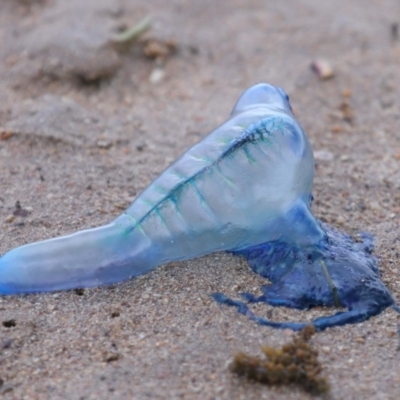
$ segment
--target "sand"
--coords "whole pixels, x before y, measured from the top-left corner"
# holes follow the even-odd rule
[[[120,214],[143,188],[177,157],[227,118],[237,97],[247,87],[262,80],[283,87],[290,96],[295,113],[308,134],[317,158],[314,212],[321,219],[350,234],[367,230],[375,235],[383,281],[400,302],[399,236],[400,190],[400,44],[398,29],[400,6],[398,1],[293,0],[281,1],[234,0],[228,1],[118,1],[2,0],[0,12],[0,255],[16,246],[106,223]],[[195,260],[168,264],[142,277],[110,287],[23,296],[0,297],[0,397],[8,399],[304,399],[310,397],[295,386],[272,388],[238,379],[227,368],[237,350],[259,355],[261,343],[277,347],[290,340],[293,333],[258,326],[232,309],[219,306],[209,296],[219,290],[235,298],[243,290],[256,292],[265,281],[252,273],[244,261],[227,254],[215,254]],[[364,323],[329,329],[312,338],[330,382],[332,399],[398,399],[400,395],[398,315],[390,309]],[[173,39],[178,51],[154,60],[143,54],[143,43],[120,49],[109,43],[117,31],[133,25],[150,13],[153,18],[153,28],[144,37],[154,37],[161,45]],[[336,311],[320,309],[301,311],[263,306],[253,307],[260,314],[278,320],[309,320]],[[335,75],[323,81],[309,66],[318,59],[327,59]],[[25,212],[15,214],[17,200]]]

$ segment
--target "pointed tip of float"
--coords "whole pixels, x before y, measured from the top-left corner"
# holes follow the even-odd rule
[[[6,279],[7,277],[7,272],[9,265],[7,261],[4,256],[0,258],[0,296],[16,294],[18,292],[12,288],[12,285],[8,284]]]
[[[289,101],[289,97],[283,89],[266,83],[259,83],[252,86],[245,91],[240,97],[236,103],[230,115],[235,115],[249,109],[261,107],[265,106],[272,109],[285,112],[291,115],[292,111]]]

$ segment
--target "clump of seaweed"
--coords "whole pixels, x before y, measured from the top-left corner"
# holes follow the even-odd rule
[[[233,362],[231,365],[231,371],[252,380],[271,385],[284,385],[292,383],[296,383],[309,393],[316,394],[322,394],[329,391],[329,384],[325,376],[321,375],[322,367],[318,359],[318,351],[312,348],[309,342],[310,339],[315,332],[315,328],[311,325],[304,328],[291,342],[278,349],[267,346],[262,346],[262,351],[265,355],[266,359],[251,356],[242,352],[236,354]]]

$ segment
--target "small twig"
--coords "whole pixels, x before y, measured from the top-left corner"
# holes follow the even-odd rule
[[[115,35],[111,40],[115,43],[123,43],[125,44],[134,41],[151,27],[152,20],[150,16],[146,16],[148,17],[143,18],[139,23],[134,26],[123,31]]]

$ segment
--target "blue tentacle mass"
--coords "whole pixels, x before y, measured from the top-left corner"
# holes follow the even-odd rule
[[[126,211],[108,225],[16,248],[0,258],[0,294],[12,294],[48,291],[110,284],[143,274],[169,261],[189,259],[217,251],[229,251],[246,258],[253,271],[270,280],[271,284],[263,287],[263,295],[258,297],[247,293],[242,295],[246,302],[230,299],[219,293],[213,295],[218,302],[234,306],[260,324],[280,328],[302,329],[304,323],[274,322],[255,316],[245,303],[263,302],[276,306],[307,308],[321,305],[346,307],[348,311],[315,320],[313,324],[319,330],[332,326],[362,321],[390,306],[400,311],[389,292],[380,280],[376,261],[372,254],[372,239],[365,234],[363,244],[353,242],[351,238],[316,220],[311,211],[311,193],[314,171],[314,161],[311,147],[304,132],[294,118],[288,98],[283,90],[267,84],[258,84],[245,91],[236,104],[229,119],[183,155],[144,190]]]

